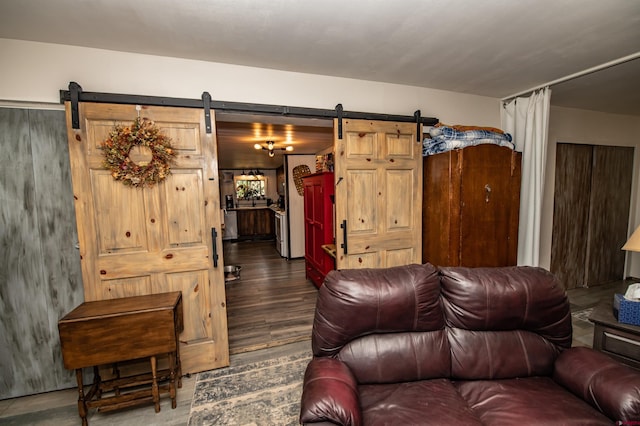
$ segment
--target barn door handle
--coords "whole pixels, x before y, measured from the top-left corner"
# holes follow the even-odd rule
[[[348,255],[347,240],[347,221],[345,220],[343,220],[340,226],[343,230],[343,242],[341,245],[342,249],[343,248],[345,256],[347,253]]]
[[[211,228],[212,243],[213,255],[213,261],[214,267],[218,267],[218,259],[219,257],[217,251],[217,232],[215,227]]]

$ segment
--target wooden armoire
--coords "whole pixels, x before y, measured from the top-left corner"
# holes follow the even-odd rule
[[[423,261],[440,266],[492,267],[517,265],[517,250],[522,154],[509,148],[496,145],[484,144],[423,157]]]
[[[334,184],[334,174],[330,172],[322,172],[303,177],[304,193],[304,215],[305,237],[305,262],[306,276],[319,288],[322,284],[327,273],[336,267],[334,258],[330,256],[323,246],[334,244],[333,208]]]

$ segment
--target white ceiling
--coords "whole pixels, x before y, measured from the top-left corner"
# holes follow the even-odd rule
[[[0,4],[0,37],[65,44],[193,59],[410,85],[502,98],[584,70],[640,52],[640,0],[409,0],[395,1],[361,0],[83,0],[2,0]],[[552,105],[640,116],[640,64],[638,60],[552,87]]]

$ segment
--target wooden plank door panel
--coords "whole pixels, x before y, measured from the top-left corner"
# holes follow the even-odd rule
[[[551,270],[568,289],[579,287],[584,287],[584,267],[587,254],[586,233],[588,228],[589,214],[589,190],[591,182],[592,146],[558,143],[556,153],[553,229],[552,234]]]
[[[560,143],[557,146],[556,177],[554,203],[553,233],[551,259],[551,271],[555,273],[565,285],[567,289],[597,285],[623,278],[624,268],[624,253],[620,250],[626,239],[629,214],[634,148],[609,146],[568,144]]]
[[[513,265],[517,264],[517,251],[512,249],[517,246],[517,218],[514,227],[511,222],[516,218],[519,207],[520,168],[521,154],[508,148],[489,145],[478,145],[457,151],[461,171],[460,196],[460,239],[459,243],[460,265],[471,267],[492,267]]]
[[[437,265],[447,266],[459,264],[459,256],[460,196],[460,173],[456,171],[457,156],[455,152],[450,151],[441,154],[428,156],[423,159],[423,226],[422,235],[423,253],[422,262]]]
[[[589,211],[589,226],[586,241],[587,251],[584,282],[589,286],[600,284],[623,279],[625,254],[621,249],[625,242],[627,237],[633,167],[634,148],[630,147],[600,146],[594,146],[593,151]]]
[[[337,268],[373,268],[388,267],[421,262],[421,229],[422,167],[421,144],[416,141],[416,125],[411,123],[380,122],[364,120],[343,120],[343,138],[339,138],[337,133],[338,123],[334,123],[335,133],[336,224]],[[344,220],[346,224],[347,254],[344,249],[346,231],[340,227]]]
[[[87,301],[171,291],[182,291],[184,304],[184,332],[180,335],[183,372],[190,373],[228,365],[228,345],[222,250],[218,254],[220,267],[213,267],[212,228],[220,231],[219,194],[215,133],[206,134],[203,111],[195,109],[160,107],[142,107],[140,112],[132,105],[117,105],[81,103],[81,130],[71,130],[69,105],[67,103],[67,125],[85,295]],[[150,188],[134,188],[115,181],[103,165],[103,151],[99,148],[115,124],[130,124],[139,112],[143,118],[151,120],[169,137],[176,154],[176,160],[167,179]],[[221,232],[215,239],[216,247],[222,247]]]

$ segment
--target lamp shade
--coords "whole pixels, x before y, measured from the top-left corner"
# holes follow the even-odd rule
[[[633,233],[629,239],[626,243],[622,248],[622,250],[640,252],[640,227],[638,227]]]

